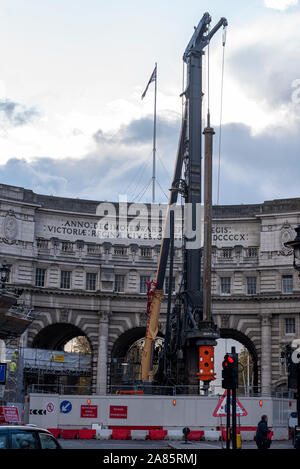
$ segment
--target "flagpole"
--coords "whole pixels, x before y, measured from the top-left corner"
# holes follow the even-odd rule
[[[154,116],[153,137],[153,158],[152,179],[152,202],[154,205],[155,201],[155,192],[156,172],[156,111],[157,91],[157,63],[155,63],[156,74],[155,85],[154,106]]]

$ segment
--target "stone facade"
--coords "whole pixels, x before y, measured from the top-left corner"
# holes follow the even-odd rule
[[[143,336],[146,322],[146,297],[145,281],[155,277],[160,245],[159,233],[150,239],[143,231],[143,224],[147,218],[143,204],[113,204],[41,195],[19,187],[0,185],[0,263],[5,262],[11,265],[10,283],[24,289],[22,299],[37,312],[37,318],[21,338],[22,346],[61,349],[66,342],[77,335],[85,335],[91,345],[93,361],[93,384],[99,392],[105,392],[107,381],[107,364],[115,357],[122,358],[131,344]],[[294,228],[300,223],[300,199],[270,201],[255,205],[219,206],[213,209],[213,256],[212,289],[214,318],[221,331],[221,336],[239,340],[249,349],[255,361],[258,385],[262,391],[286,385],[285,368],[279,360],[283,346],[300,335],[300,287],[299,278],[293,267],[293,254],[284,247],[284,242],[295,237]],[[138,238],[130,235],[115,237],[116,228],[111,221],[112,211],[116,211],[119,233],[126,218],[125,209]],[[182,273],[181,240],[175,242],[175,285],[178,286]],[[166,306],[164,301],[161,317],[163,335]],[[104,233],[99,236],[99,222]],[[157,214],[158,226],[162,221]]]

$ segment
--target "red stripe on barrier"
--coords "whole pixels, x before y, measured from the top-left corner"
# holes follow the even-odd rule
[[[61,432],[61,437],[64,439],[75,439],[78,435],[79,429],[62,429]]]
[[[61,429],[55,428],[48,428],[48,431],[52,433],[52,434],[55,438],[59,438],[61,433]]]
[[[79,439],[93,439],[96,434],[96,430],[94,429],[81,429],[78,431],[78,435]]]
[[[130,430],[161,430],[164,428],[161,426],[119,426],[111,425],[110,424],[109,429],[115,430],[113,429]]]
[[[239,429],[241,431],[256,431],[257,427],[255,426],[256,427],[248,426],[239,426],[241,427],[237,427],[237,431]],[[220,427],[216,427],[217,430],[226,430],[226,427],[222,427],[218,426]]]
[[[164,439],[167,434],[167,430],[149,430],[149,439],[152,440],[164,440]]]
[[[111,439],[116,440],[125,440],[130,438],[130,430],[128,430],[114,429],[112,432]]]
[[[188,436],[188,440],[196,441],[200,441],[204,436],[204,431],[190,431],[189,435]]]

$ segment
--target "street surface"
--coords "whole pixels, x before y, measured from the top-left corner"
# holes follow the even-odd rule
[[[178,451],[182,450],[185,451],[187,450],[222,449],[222,445],[221,442],[210,441],[188,442],[188,445],[180,441],[172,441],[164,440],[155,441],[147,440],[145,441],[131,440],[68,440],[58,439],[63,449],[94,449],[109,450],[120,449],[129,450],[133,449],[154,450],[174,449]],[[294,450],[291,441],[286,440],[284,441],[273,441],[272,444],[271,449],[289,449]],[[242,443],[242,449],[257,449],[256,445],[254,441],[246,441]],[[223,444],[225,448],[225,443],[223,443]]]

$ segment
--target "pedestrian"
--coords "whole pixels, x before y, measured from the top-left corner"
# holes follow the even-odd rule
[[[268,436],[271,432],[267,425],[268,419],[267,415],[262,415],[261,418],[260,422],[258,424],[256,434],[256,442],[258,449],[268,449],[270,446],[271,439]]]

